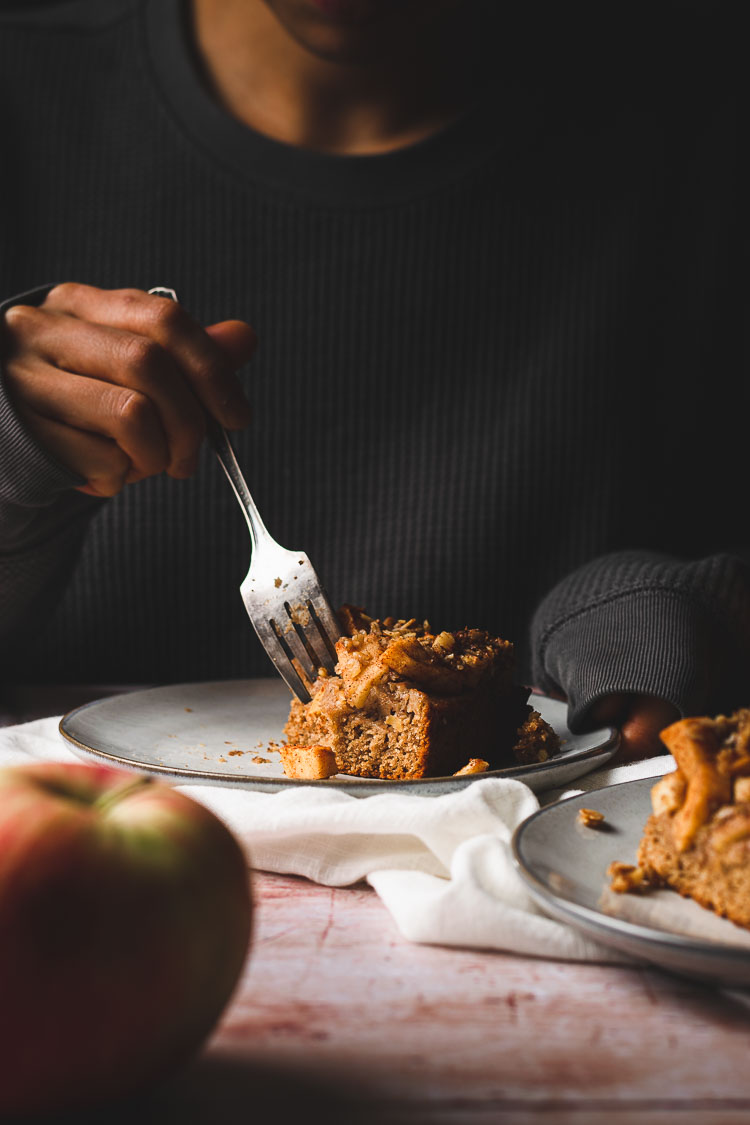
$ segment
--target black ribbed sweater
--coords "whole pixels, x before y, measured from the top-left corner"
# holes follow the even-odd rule
[[[284,545],[307,550],[335,602],[352,601],[379,615],[428,616],[435,627],[484,626],[517,642],[522,678],[569,693],[572,724],[581,724],[592,701],[611,690],[646,691],[671,699],[684,713],[748,703],[749,598],[739,481],[745,482],[747,182],[739,163],[744,109],[718,31],[711,38],[700,5],[685,6],[680,41],[664,7],[650,6],[648,52],[587,70],[585,51],[555,70],[529,52],[514,73],[491,75],[481,107],[426,142],[388,155],[345,158],[297,150],[255,134],[213,104],[196,71],[181,0],[82,0],[12,8],[0,16],[0,110],[4,158],[0,184],[0,299],[45,283],[71,279],[105,287],[168,285],[200,322],[247,318],[259,332],[259,352],[243,374],[256,422],[232,441],[269,530]],[[103,504],[71,490],[76,480],[31,442],[0,385],[0,679],[19,681],[153,682],[272,674],[238,597],[250,554],[245,524],[220,469],[207,451],[193,480],[148,479]]]

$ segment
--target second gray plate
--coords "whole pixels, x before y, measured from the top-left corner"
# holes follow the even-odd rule
[[[547,762],[525,766],[517,765],[478,775],[398,781],[370,780],[341,775],[325,780],[305,782],[285,778],[275,744],[280,742],[290,703],[290,691],[279,678],[242,681],[235,680],[161,686],[108,697],[83,705],[62,716],[59,732],[81,757],[159,775],[178,783],[195,782],[273,792],[292,786],[309,785],[337,788],[357,796],[367,796],[383,789],[434,796],[459,789],[485,777],[511,777],[521,780],[536,791],[562,786],[609,761],[618,748],[618,733],[610,727],[575,736],[566,728],[566,704],[535,694],[529,701],[556,730],[562,741],[561,752]],[[467,746],[467,761],[474,754]]]
[[[545,912],[575,927],[604,944],[679,975],[730,988],[750,987],[750,933],[669,889],[660,889],[641,895],[612,893],[606,871],[612,860],[634,863],[643,827],[651,811],[650,792],[656,778],[645,778],[603,788],[550,805],[535,813],[516,830],[513,841],[515,861],[530,892]],[[593,808],[605,814],[605,823],[600,829],[586,828],[576,821],[580,807]]]

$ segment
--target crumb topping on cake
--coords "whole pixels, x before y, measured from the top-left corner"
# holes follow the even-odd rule
[[[511,642],[493,637],[483,630],[466,628],[451,633],[444,630],[435,635],[427,621],[386,618],[381,622],[368,616],[361,608],[347,605],[338,613],[345,635],[335,644],[338,660],[336,671],[341,678],[347,700],[356,708],[363,707],[371,689],[384,682],[409,681],[437,695],[459,695],[474,691],[488,676],[511,675],[513,666],[513,646]]]
[[[585,827],[592,828],[599,828],[605,824],[605,816],[600,811],[583,807],[579,809],[577,816],[577,822]]]
[[[610,889],[617,894],[631,893],[638,893],[648,891],[653,885],[648,874],[642,867],[617,861],[613,861],[607,868],[607,875],[610,880]]]

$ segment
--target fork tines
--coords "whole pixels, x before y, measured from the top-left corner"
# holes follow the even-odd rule
[[[258,597],[258,589],[267,591],[267,581],[257,581],[251,572],[243,588],[243,595],[248,613],[261,642],[273,663],[295,695],[304,703],[311,699],[310,689],[322,669],[329,673],[334,673],[337,658],[334,645],[343,632],[307,559],[302,555],[298,560],[299,568],[292,576],[293,582],[276,580],[286,591],[293,583],[294,597],[285,597],[279,592],[278,600],[272,596]]]
[[[305,677],[311,683],[316,679],[321,668],[329,672],[333,671],[336,661],[335,650],[311,600],[293,605],[285,601],[283,607],[287,616],[270,619],[269,623],[279,644],[285,651],[290,660],[296,661]]]

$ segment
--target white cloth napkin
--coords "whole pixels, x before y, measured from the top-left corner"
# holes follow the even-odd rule
[[[544,915],[530,898],[512,860],[510,841],[515,827],[540,807],[540,801],[525,784],[512,780],[484,778],[455,793],[433,798],[386,792],[362,799],[338,791],[299,786],[272,794],[195,784],[177,787],[215,812],[239,838],[254,869],[300,875],[327,886],[344,886],[365,880],[374,888],[404,936],[415,942],[497,950],[550,958],[626,963],[628,959]],[[79,761],[59,736],[57,717],[0,729],[0,766],[39,760]],[[583,776],[575,788],[541,794],[543,803],[635,778],[661,775],[674,767],[673,759],[668,755]]]

